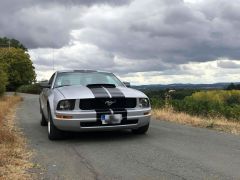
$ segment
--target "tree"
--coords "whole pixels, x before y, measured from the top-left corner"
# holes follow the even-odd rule
[[[17,40],[15,39],[10,39],[6,37],[1,38],[0,36],[0,47],[4,48],[8,48],[9,46],[11,47],[23,49],[25,51],[27,51],[27,48]]]
[[[240,84],[236,84],[236,89],[239,90],[240,90]]]
[[[232,90],[236,89],[236,85],[234,83],[230,83],[227,87],[226,90]]]
[[[30,58],[29,54],[25,52],[25,50],[18,48],[9,48],[11,49],[5,48],[0,48],[0,64],[1,64],[6,67],[6,73],[8,77],[8,81],[7,90],[14,91],[20,86],[30,84],[36,81],[36,78],[35,69]]]

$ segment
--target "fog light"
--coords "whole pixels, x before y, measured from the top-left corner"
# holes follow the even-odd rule
[[[144,115],[149,115],[151,113],[149,112],[144,112]]]
[[[55,116],[59,119],[72,119],[72,116],[66,115],[57,115]]]

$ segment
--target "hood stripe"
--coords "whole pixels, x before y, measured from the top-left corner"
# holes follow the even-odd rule
[[[92,92],[96,99],[97,98],[109,98],[110,97],[108,93],[107,93],[105,89],[101,88],[89,88]]]
[[[120,89],[116,88],[105,88],[108,90],[112,97],[120,97],[125,98],[125,96]]]
[[[112,97],[112,96],[108,90],[104,87],[103,88],[108,94],[111,99]]]
[[[125,96],[121,90],[117,88],[109,88],[101,87],[95,88],[95,87],[93,88],[89,88],[95,97],[96,98],[118,98],[120,97],[125,98]]]

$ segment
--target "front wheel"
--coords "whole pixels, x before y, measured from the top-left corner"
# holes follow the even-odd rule
[[[135,134],[144,134],[148,131],[149,127],[149,124],[146,125],[141,127],[140,127],[137,129],[132,129],[132,132]]]
[[[48,114],[49,118],[48,123],[48,136],[49,140],[58,140],[63,138],[63,132],[56,128],[54,124],[53,123],[52,117],[49,109]]]
[[[41,121],[40,122],[41,126],[47,126],[48,124],[47,120],[46,119],[43,114],[42,112],[41,114],[42,118],[41,116]]]

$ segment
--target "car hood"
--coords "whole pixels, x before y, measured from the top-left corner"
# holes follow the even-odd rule
[[[109,93],[112,97],[117,97],[119,93],[123,96],[121,97],[134,98],[146,98],[147,96],[143,93],[137,90],[130,88],[125,87],[107,88],[101,88],[103,87],[95,88],[89,88],[85,86],[81,86],[77,85],[79,86],[67,86],[56,88],[55,87],[55,91],[57,91],[62,95],[64,99],[77,99],[96,98],[94,97],[102,98],[100,97],[104,98],[109,97]],[[103,93],[97,94],[94,92],[98,91],[99,90],[107,93]],[[119,92],[118,94],[110,93],[112,92]]]

